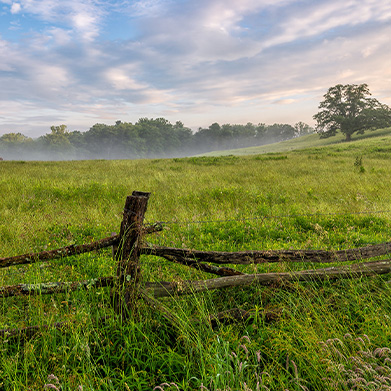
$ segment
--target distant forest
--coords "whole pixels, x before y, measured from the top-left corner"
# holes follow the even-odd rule
[[[189,156],[216,150],[222,150],[262,145],[286,140],[310,133],[314,131],[309,125],[300,122],[293,126],[286,124],[275,124],[271,125],[246,123],[246,125],[227,124],[221,125],[214,123],[207,128],[200,128],[195,133],[179,121],[174,124],[163,118],[152,119],[142,118],[135,123],[117,121],[114,125],[95,124],[87,132],[69,131],[66,125],[52,126],[50,132],[36,139],[29,138],[20,133],[7,133],[0,137],[0,156],[5,159],[28,160],[100,159],[123,159],[156,158]]]

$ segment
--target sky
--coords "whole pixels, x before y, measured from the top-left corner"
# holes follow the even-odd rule
[[[391,107],[391,0],[133,0],[0,0],[0,136],[15,131],[34,138],[50,132],[50,126],[64,124],[71,130],[85,131],[97,123],[113,124],[118,120],[135,123],[138,119],[163,117],[174,123],[178,121],[195,130],[217,122],[221,124],[295,123],[302,121],[314,127],[313,115],[318,112],[318,105],[329,88],[337,84],[367,84],[374,98]]]

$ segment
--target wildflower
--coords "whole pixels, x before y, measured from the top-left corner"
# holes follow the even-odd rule
[[[296,363],[292,360],[289,361],[292,363],[294,370],[295,378],[298,378],[298,371]]]
[[[319,344],[321,347],[324,352],[327,348],[327,345],[322,341],[320,341]]]
[[[157,390],[164,391],[164,387],[167,386],[169,387],[170,385],[167,383],[164,383],[160,384],[161,385],[155,387],[153,390]]]
[[[337,368],[340,372],[344,372],[345,370],[345,368],[343,364],[339,364],[338,363]]]
[[[239,341],[239,342],[243,339],[245,339],[249,342],[247,343],[251,343],[251,341],[249,337],[247,336],[242,336]]]
[[[59,383],[59,379],[53,374],[49,374],[51,375],[48,375],[48,381],[56,381],[54,382]]]
[[[377,366],[375,369],[376,372],[379,373],[386,373],[389,371],[385,370],[387,369],[381,366]]]
[[[365,334],[363,334],[363,337],[367,339],[365,340],[367,340],[369,344],[371,343],[369,337]]]
[[[60,391],[58,387],[57,387],[53,384],[45,384],[44,387],[46,389],[52,389],[58,391]]]
[[[367,382],[364,378],[360,377],[356,377],[358,378],[352,379],[352,384],[353,382],[356,386],[357,383],[362,383],[367,384]]]
[[[357,340],[355,341],[363,343],[365,346],[365,344],[364,340],[360,337],[359,337],[355,339]]]
[[[363,369],[356,367],[355,370],[355,372],[361,374],[361,375],[365,375],[365,371]]]
[[[249,352],[248,351],[248,350],[246,346],[242,344],[242,345],[239,346],[246,352],[247,356]]]

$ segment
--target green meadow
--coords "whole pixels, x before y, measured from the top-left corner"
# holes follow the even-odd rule
[[[114,314],[109,288],[90,289],[58,294],[1,298],[0,329],[17,328],[68,321],[70,326],[63,329],[44,329],[31,339],[7,338],[0,340],[0,390],[225,390],[391,390],[391,276],[384,275],[364,279],[278,284],[212,291],[201,294],[163,299],[164,304],[179,320],[174,326],[140,299],[137,316],[125,322]],[[119,231],[125,199],[134,190],[151,192],[145,223],[163,222],[163,231],[145,236],[145,242],[157,245],[202,250],[228,251],[282,249],[340,250],[391,241],[391,128],[363,134],[348,144],[338,137],[322,140],[312,135],[273,145],[186,158],[142,160],[38,162],[0,161],[0,258],[96,241]],[[110,248],[78,256],[0,269],[0,285],[62,281],[75,281],[115,275],[116,269]],[[173,264],[160,258],[142,255],[141,260],[143,281],[180,280],[214,278],[205,273]],[[240,308],[252,312],[250,320],[211,327],[207,315],[232,308]],[[298,270],[325,265],[279,263],[236,267],[247,273]],[[105,315],[106,322],[97,322]]]

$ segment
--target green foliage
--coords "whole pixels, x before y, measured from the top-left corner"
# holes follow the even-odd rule
[[[375,99],[368,97],[370,94],[367,84],[355,85],[344,85],[338,84],[328,90],[319,106],[322,110],[313,117],[317,122],[317,130],[321,136],[325,138],[336,135],[338,130],[346,136],[346,141],[350,141],[352,134],[357,133],[362,134],[366,130],[371,130],[386,127],[391,125],[391,109],[387,106],[379,102]]]
[[[304,123],[300,121],[301,122],[296,123],[294,127],[296,135],[297,136],[302,136],[314,133],[314,129],[307,124]]]
[[[365,169],[362,163],[362,156],[358,156],[360,157],[356,157],[354,165],[358,170],[361,173],[365,173]]]
[[[6,158],[8,153],[15,155],[20,154],[24,152],[30,151],[33,147],[34,141],[30,138],[27,137],[20,133],[8,133],[0,137],[0,153]]]

